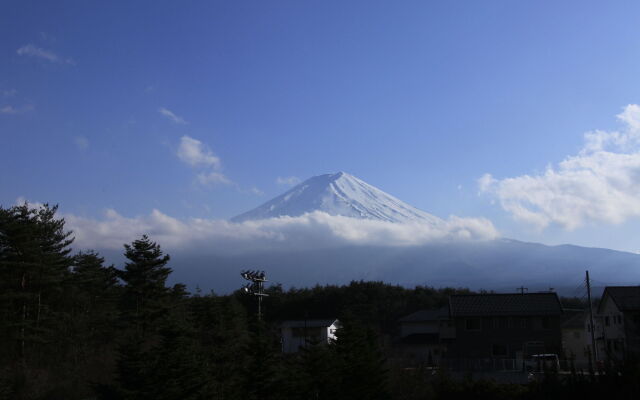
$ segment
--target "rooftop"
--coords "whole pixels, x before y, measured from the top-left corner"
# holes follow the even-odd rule
[[[620,311],[636,311],[640,310],[640,286],[607,286],[603,294],[603,299],[608,294],[613,300]]]
[[[449,306],[445,306],[437,309],[432,309],[420,310],[399,319],[400,322],[415,322],[432,321],[436,321],[445,319],[449,319]]]
[[[560,302],[556,293],[510,293],[506,294],[482,294],[454,295],[450,296],[450,311],[452,317],[469,316],[542,316],[561,315],[563,312]]]

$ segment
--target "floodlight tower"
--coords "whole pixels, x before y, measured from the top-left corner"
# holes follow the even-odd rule
[[[243,285],[243,290],[247,293],[252,295],[257,296],[258,302],[258,320],[262,321],[261,320],[262,316],[261,309],[262,298],[269,295],[264,293],[264,282],[267,282],[266,275],[264,271],[252,270],[245,270],[241,272],[241,276],[246,280],[251,281],[244,286]]]

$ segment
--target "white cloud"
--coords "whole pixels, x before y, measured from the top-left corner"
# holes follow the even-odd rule
[[[228,179],[225,175],[219,172],[213,171],[206,173],[201,173],[197,175],[197,181],[201,184],[205,186],[213,185],[218,184],[222,184],[229,185],[234,183]]]
[[[640,215],[640,105],[628,105],[617,117],[623,124],[623,129],[619,131],[595,131],[586,133],[584,146],[577,155],[569,156],[556,166],[549,166],[543,174],[518,176],[512,178],[496,179],[489,174],[484,175],[478,180],[480,192],[493,194],[499,201],[502,207],[516,219],[532,224],[541,230],[552,224],[557,224],[571,231],[588,223],[601,223],[617,224]]]
[[[263,196],[264,194],[264,192],[258,188],[254,186],[249,189],[249,192],[258,196]]]
[[[131,218],[124,217],[114,210],[108,210],[104,219],[98,220],[80,217],[70,214],[64,215],[68,229],[73,230],[76,238],[75,245],[81,249],[121,249],[123,243],[128,243],[143,234],[147,234],[167,248],[174,250],[201,250],[217,252],[221,254],[271,249],[290,250],[351,245],[407,246],[421,245],[444,240],[489,240],[497,237],[498,233],[490,221],[480,218],[463,218],[452,216],[440,226],[419,224],[403,224],[329,215],[322,212],[309,213],[299,217],[284,217],[238,223],[225,221],[193,218],[185,221],[171,217],[157,210],[153,210],[150,215]]]
[[[186,121],[181,117],[177,115],[171,111],[165,108],[161,108],[157,111],[160,113],[174,122],[174,123],[179,124],[187,124],[187,121]]]
[[[192,166],[210,166],[217,169],[221,167],[221,162],[219,158],[213,154],[211,150],[198,140],[185,135],[182,138],[177,153],[178,157],[184,162]]]
[[[0,109],[0,113],[5,114],[17,114],[19,111],[17,109],[10,105],[8,105],[1,108]]]
[[[177,156],[184,162],[193,167],[206,169],[197,174],[195,181],[204,186],[208,186],[220,184],[227,185],[235,184],[221,172],[221,160],[205,145],[200,141],[185,135],[181,139],[177,152]]]
[[[4,97],[11,97],[17,94],[17,90],[15,89],[10,89],[6,90],[3,90],[2,93]]]
[[[86,150],[89,146],[89,141],[86,137],[82,136],[78,136],[74,138],[74,142],[77,148],[81,151],[82,151]]]
[[[7,106],[0,107],[0,114],[19,114],[31,111],[33,110],[33,106],[32,105],[28,105],[20,107],[15,107],[11,105],[5,105]]]
[[[39,209],[45,206],[44,205],[44,204],[40,202],[34,202],[27,199],[23,196],[21,196],[16,199],[15,204],[16,206],[20,206],[26,204],[31,208],[34,208]]]
[[[43,49],[30,44],[18,48],[17,54],[21,56],[28,56],[37,58],[45,60],[54,63],[70,64],[74,64],[74,61],[70,58],[64,58],[60,56],[52,51]]]
[[[280,185],[293,186],[297,184],[301,181],[298,177],[294,176],[289,176],[291,177],[278,177],[276,181],[277,184]]]

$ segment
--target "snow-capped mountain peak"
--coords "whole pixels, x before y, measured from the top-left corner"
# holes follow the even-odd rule
[[[441,219],[418,209],[345,172],[315,176],[299,184],[283,194],[252,210],[234,217],[233,222],[264,219],[283,216],[289,216],[293,217],[316,211],[320,211],[335,215],[392,222],[418,222],[436,225],[442,223]]]

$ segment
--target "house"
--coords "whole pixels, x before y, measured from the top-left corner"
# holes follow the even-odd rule
[[[340,321],[334,318],[332,319],[316,319],[292,320],[284,321],[281,326],[281,333],[282,351],[285,353],[293,353],[299,351],[300,348],[312,344],[319,344],[317,343],[327,344],[337,339],[336,332],[340,327]]]
[[[562,334],[562,347],[563,351],[562,358],[572,361],[575,368],[581,369],[589,367],[589,352],[590,336],[585,327],[585,323],[588,319],[588,314],[582,310],[565,310],[561,326]]]
[[[515,359],[514,365],[518,365],[520,361],[534,354],[554,353],[560,355],[562,342],[561,329],[562,308],[556,293],[547,292],[543,293],[479,294],[452,295],[449,300],[450,316],[457,336],[448,351],[447,358],[470,359]]]
[[[405,358],[411,358],[418,361],[437,365],[444,353],[446,353],[448,344],[455,338],[455,330],[452,325],[449,315],[449,307],[445,306],[438,309],[421,310],[408,315],[399,320],[400,330],[400,337],[397,346],[401,355]]]
[[[628,353],[640,355],[640,286],[607,286],[604,291],[597,309],[597,320],[595,327],[596,346],[598,347],[598,361],[621,361]]]

